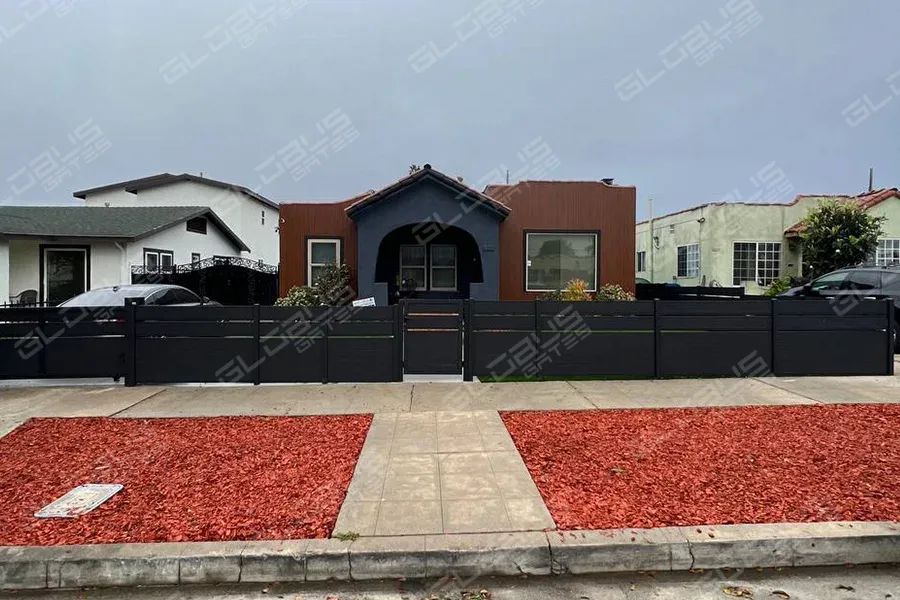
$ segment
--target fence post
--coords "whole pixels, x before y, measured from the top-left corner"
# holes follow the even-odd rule
[[[259,304],[253,304],[254,336],[254,385],[259,385],[261,382],[261,374],[260,370],[261,362],[261,310]]]
[[[46,377],[46,360],[47,344],[42,342],[38,355],[38,367],[39,377],[43,378]],[[46,307],[39,307],[39,323],[38,330],[40,333],[38,338],[46,339],[46,311],[50,309]]]
[[[893,338],[893,334],[895,325],[894,302],[892,299],[888,298],[884,300],[887,313],[887,343],[888,347],[887,358],[887,375],[895,375],[895,368],[894,353],[895,347]]]
[[[136,307],[144,302],[142,298],[126,298],[125,303],[125,381],[124,383],[126,387],[133,387],[137,385],[137,374],[136,370],[137,354],[136,311]]]
[[[396,304],[392,306],[393,330],[394,345],[393,352],[394,380],[399,382],[403,382],[403,334],[401,314],[401,304]]]
[[[536,297],[532,304],[533,314],[533,326],[535,338],[537,339],[538,348],[540,348],[542,343],[541,336],[539,301]],[[532,360],[532,371],[538,377],[537,369],[538,367],[537,362],[540,355],[536,355]]]
[[[474,345],[472,342],[472,298],[465,300],[464,309],[464,329],[463,333],[464,337],[463,350],[464,354],[463,359],[463,377],[464,381],[473,381],[473,368],[474,366],[472,352]]]
[[[774,297],[769,300],[770,304],[770,348],[772,364],[770,371],[773,376],[778,374],[777,370],[776,343],[777,321],[776,300]]]
[[[653,320],[654,340],[653,349],[654,347],[653,368],[654,377],[661,377],[661,362],[660,358],[661,350],[661,334],[659,326],[659,299],[653,299]]]
[[[329,331],[329,325],[327,321],[324,324],[322,342],[324,346],[323,359],[322,383],[324,384],[329,382],[329,340],[328,329]],[[333,307],[329,307],[327,311],[329,315]]]

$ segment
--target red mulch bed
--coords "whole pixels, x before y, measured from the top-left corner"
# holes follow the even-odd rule
[[[815,406],[580,411],[576,412],[509,412],[501,415],[559,528],[570,530],[745,523],[900,520],[900,405],[835,405]]]
[[[370,415],[283,418],[247,417],[156,419],[60,418],[32,420],[0,440],[0,545],[48,545],[141,542],[252,540],[327,537],[332,531],[371,421]],[[73,488],[84,483],[121,483],[125,488],[91,513],[72,519],[37,519],[32,514]]]

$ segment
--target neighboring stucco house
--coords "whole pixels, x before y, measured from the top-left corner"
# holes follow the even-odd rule
[[[674,281],[685,286],[704,285],[745,286],[747,293],[758,294],[781,275],[801,276],[803,272],[801,230],[800,223],[809,210],[826,198],[856,202],[872,215],[887,217],[875,259],[878,264],[900,263],[900,193],[895,187],[867,192],[856,196],[801,195],[788,203],[709,203],[637,223],[635,228],[636,248],[636,276],[657,283]]]
[[[403,280],[422,298],[469,298],[483,300],[524,300],[536,298],[542,292],[562,288],[572,278],[584,279],[592,290],[605,283],[615,283],[634,291],[633,255],[636,191],[634,187],[613,185],[611,181],[524,181],[511,185],[490,185],[481,193],[457,180],[427,166],[382,189],[336,203],[281,203],[281,294],[298,285],[310,284],[324,265],[338,261],[348,264],[352,274],[351,285],[360,297],[374,297],[379,305],[395,302]]]
[[[149,206],[206,206],[214,210],[217,216],[246,243],[250,249],[239,255],[253,260],[261,260],[268,265],[277,265],[279,257],[278,218],[278,204],[245,187],[189,174],[175,175],[167,173],[116,183],[74,192],[73,196],[84,200],[86,206],[104,207]]]
[[[9,206],[2,206],[0,210],[0,303],[6,303],[27,290],[37,291],[37,300],[55,304],[90,289],[131,282],[131,265],[143,265],[152,270],[199,261],[200,257],[234,256],[248,250],[248,246],[207,206],[155,207]]]

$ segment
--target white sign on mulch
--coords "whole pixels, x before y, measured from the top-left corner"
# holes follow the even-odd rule
[[[124,487],[119,484],[85,484],[75,488],[34,514],[37,518],[70,518],[85,514],[90,512],[108,500]]]

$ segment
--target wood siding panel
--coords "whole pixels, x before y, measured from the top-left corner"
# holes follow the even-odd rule
[[[342,260],[349,266],[351,273],[351,286],[357,291],[357,242],[356,223],[346,216],[345,209],[356,199],[337,203],[285,203],[280,205],[280,259],[281,266],[279,286],[281,296],[285,295],[292,287],[306,284],[307,268],[307,239],[311,237],[320,238],[341,238]]]
[[[635,223],[636,191],[634,187],[609,186],[596,182],[563,182],[538,181],[519,183],[513,186],[491,189],[492,197],[513,209],[500,228],[500,300],[530,300],[541,294],[525,291],[525,274],[524,237],[526,231],[544,231],[563,230],[600,232],[599,280],[601,284],[614,283],[633,293],[635,273]]]

